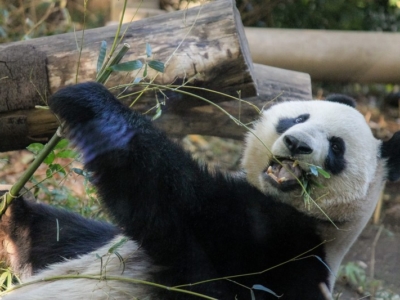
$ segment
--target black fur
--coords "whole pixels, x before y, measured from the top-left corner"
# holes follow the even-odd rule
[[[322,243],[315,229],[316,221],[289,206],[278,202],[249,185],[245,179],[232,178],[219,173],[211,174],[204,168],[200,166],[180,147],[166,138],[165,134],[155,128],[148,118],[130,110],[117,101],[102,85],[95,83],[85,83],[66,88],[54,94],[49,103],[52,110],[67,122],[69,137],[83,150],[87,169],[93,172],[93,177],[101,198],[116,222],[124,229],[126,234],[139,243],[155,264],[166,266],[164,270],[155,275],[158,283],[172,286],[197,282],[209,279],[259,272],[290,260]],[[249,290],[235,282],[251,287],[256,283],[272,290],[284,299],[324,299],[318,286],[320,282],[328,283],[329,271],[320,260],[325,258],[324,246],[320,246],[306,254],[307,258],[295,260],[266,272],[234,278],[230,281],[218,280],[203,284],[193,285],[189,289],[221,299],[251,299]],[[174,292],[159,291],[159,299],[189,299]],[[276,299],[272,294],[255,290],[256,299]]]
[[[8,213],[1,217],[0,227],[1,237],[3,241],[11,241],[16,247],[19,266],[13,266],[17,269],[23,269],[24,266],[31,265],[33,274],[53,263],[60,262],[66,259],[71,259],[90,252],[104,245],[112,239],[120,231],[110,224],[86,219],[77,214],[60,209],[26,200],[21,197],[14,200],[8,209]],[[2,248],[0,258],[7,260]]]
[[[400,179],[400,131],[394,134],[391,139],[382,143],[381,150],[381,158],[387,158],[388,177],[387,179],[391,181],[396,181]]]
[[[308,114],[302,114],[295,118],[283,118],[279,120],[277,126],[276,124],[276,129],[277,133],[281,134],[293,126],[297,124],[306,122],[309,119],[310,115]]]
[[[329,145],[330,143],[328,154],[325,160],[325,169],[331,173],[335,175],[339,174],[341,172],[345,169],[346,165],[346,161],[344,157],[345,152],[346,148],[345,143],[343,139],[339,137],[333,137],[329,138]]]
[[[326,97],[326,101],[334,102],[344,104],[354,108],[356,107],[356,101],[352,98],[346,95],[340,94],[331,94]]]

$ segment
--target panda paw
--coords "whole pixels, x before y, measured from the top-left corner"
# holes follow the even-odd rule
[[[67,136],[80,148],[83,153],[85,161],[88,162],[100,154],[114,150],[123,150],[127,148],[130,141],[137,129],[135,125],[135,120],[139,120],[143,117],[132,111],[121,103],[101,84],[93,82],[88,82],[67,87],[60,90],[53,95],[49,100],[49,106],[65,123],[67,131]]]

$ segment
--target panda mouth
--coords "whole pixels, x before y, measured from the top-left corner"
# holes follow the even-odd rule
[[[290,158],[278,158],[278,157],[272,160],[270,165],[265,169],[264,174],[265,179],[273,185],[283,191],[289,191],[300,187],[298,180],[303,176],[303,171],[298,164],[297,160],[294,160]]]

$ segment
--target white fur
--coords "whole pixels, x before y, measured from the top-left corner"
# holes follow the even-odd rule
[[[252,132],[248,133],[246,140],[246,146],[242,162],[249,182],[265,193],[272,193],[276,195],[278,200],[288,203],[306,214],[314,216],[325,221],[320,223],[319,228],[322,238],[326,240],[327,262],[333,272],[337,272],[343,257],[368,221],[375,207],[383,188],[384,168],[385,162],[378,158],[381,142],[374,138],[363,116],[353,108],[342,104],[332,102],[315,100],[313,101],[299,101],[287,102],[276,105],[265,111]],[[300,190],[283,193],[264,179],[262,173],[270,163],[273,156],[288,157],[290,153],[282,139],[287,133],[310,145],[313,150],[312,154],[302,154],[295,158],[302,162],[300,166],[306,171],[308,167],[306,163],[323,167],[329,145],[328,138],[334,136],[342,138],[346,144],[345,157],[347,164],[345,170],[337,175],[332,175],[328,180],[319,175],[317,179],[325,188],[313,188],[311,196],[317,203],[324,213],[315,205],[306,206]],[[276,131],[276,126],[280,118],[294,118],[307,113],[311,115],[307,122],[296,124],[280,135]],[[327,222],[326,213],[331,220],[338,223],[339,230],[335,228],[331,222]],[[332,286],[335,278],[331,278]]]
[[[122,240],[124,236],[118,236],[108,244],[88,254],[84,255],[77,259],[70,260],[52,265],[47,269],[32,277],[27,281],[28,285],[16,289],[6,294],[3,299],[8,300],[30,300],[61,299],[76,300],[80,299],[85,300],[93,299],[97,300],[106,299],[145,299],[152,299],[151,294],[147,286],[143,284],[125,282],[116,280],[82,279],[58,279],[51,281],[39,282],[44,279],[64,275],[88,275],[121,276],[131,279],[145,280],[151,282],[152,280],[150,273],[157,271],[157,267],[153,266],[146,255],[137,245],[134,241],[128,240],[115,251],[124,259],[125,269],[122,274],[124,268],[123,264],[115,254],[108,253],[109,249]],[[40,281],[30,286],[29,282]],[[103,258],[99,259],[97,255]]]
[[[342,221],[354,218],[354,214],[359,214],[358,209],[365,206],[367,192],[374,178],[377,169],[380,141],[374,138],[362,115],[353,108],[342,104],[314,100],[316,101],[300,101],[286,102],[272,107],[264,112],[260,120],[255,126],[253,132],[248,134],[246,141],[247,146],[243,158],[243,166],[246,171],[249,182],[264,192],[279,194],[280,199],[307,213],[323,219],[327,219],[315,205],[309,210],[304,206],[303,197],[299,195],[299,191],[283,193],[267,182],[262,177],[262,173],[270,163],[273,155],[286,157],[291,155],[283,142],[283,138],[287,133],[307,143],[315,150],[310,154],[298,155],[297,159],[302,162],[319,166],[324,166],[324,162],[329,146],[328,138],[332,136],[339,136],[345,141],[346,147],[345,157],[347,161],[347,168],[337,176],[332,176],[328,180],[319,175],[317,180],[327,188],[315,188],[312,194],[313,198],[333,220]],[[309,112],[310,117],[306,122],[295,125],[281,135],[277,133],[275,127],[279,119],[285,117],[295,117]],[[306,163],[301,168],[306,169]]]

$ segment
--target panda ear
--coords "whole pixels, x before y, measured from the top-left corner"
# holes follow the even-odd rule
[[[396,181],[400,179],[400,131],[397,131],[390,140],[382,143],[381,148],[381,158],[387,159],[387,163],[388,179],[390,181]]]
[[[331,94],[326,97],[326,101],[334,102],[344,104],[350,106],[354,108],[356,107],[356,101],[352,98],[346,95],[340,94]]]

